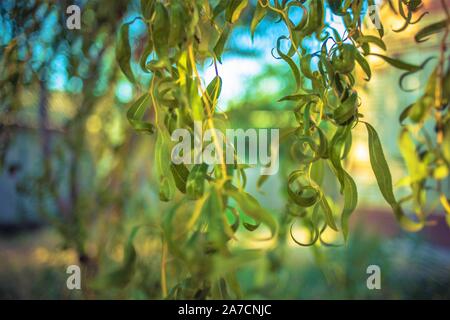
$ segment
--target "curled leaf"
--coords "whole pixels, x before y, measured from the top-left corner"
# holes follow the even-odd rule
[[[154,133],[155,129],[154,125],[148,122],[143,121],[142,119],[144,115],[148,105],[150,102],[149,98],[149,94],[146,93],[139,98],[136,102],[134,102],[127,112],[127,118],[133,129],[139,132],[143,132],[151,134]]]
[[[288,179],[287,186],[287,191],[290,198],[293,202],[299,206],[304,207],[308,207],[312,206],[319,201],[320,196],[320,192],[314,187],[309,185],[299,184],[297,189],[293,189],[292,184],[298,180],[303,174],[303,172],[298,170],[291,173]]]
[[[319,202],[320,207],[321,205],[322,210],[324,213],[324,217],[326,222],[329,227],[336,231],[338,231],[333,215],[333,213],[327,200],[325,196],[323,194]]]
[[[357,42],[361,44],[366,43],[372,43],[382,49],[386,51],[387,49],[386,45],[382,39],[375,36],[369,35],[365,35],[367,36],[359,36],[361,37],[357,38]]]
[[[289,38],[282,36],[277,39],[277,46],[276,48],[277,52],[281,59],[283,59],[289,66],[294,76],[296,82],[296,86],[298,90],[301,86],[301,83],[300,74],[296,64],[295,63],[290,57],[282,52],[280,46],[281,48],[281,41]]]
[[[278,232],[278,226],[276,220],[272,217],[271,213],[262,207],[254,197],[247,193],[239,190],[234,187],[227,189],[227,194],[233,198],[237,203],[244,213],[252,218],[256,221],[264,224],[270,229],[271,233],[271,238],[275,237]]]

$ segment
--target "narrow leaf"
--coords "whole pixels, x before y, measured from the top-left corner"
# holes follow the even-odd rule
[[[213,50],[216,57],[219,62],[222,63],[221,57],[225,47],[226,42],[228,38],[230,31],[230,27],[226,26],[222,31],[222,32]]]
[[[135,83],[135,79],[132,71],[130,63],[131,57],[131,49],[129,41],[129,22],[121,26],[119,33],[118,42],[117,40],[115,52],[117,61],[121,70],[126,76],[130,82]]]
[[[400,205],[395,198],[393,191],[392,180],[391,174],[383,152],[380,140],[376,131],[370,124],[366,123],[365,124],[368,131],[369,147],[369,153],[371,165],[377,181],[380,190],[384,198],[391,206],[397,219],[402,227],[406,230],[414,232],[415,231],[419,231],[423,226],[423,222],[416,222],[407,218]]]
[[[440,32],[443,29],[449,24],[449,20],[444,20],[437,22],[427,26],[420,30],[415,36],[415,41],[419,43],[422,42],[426,41],[430,35]]]
[[[396,68],[408,71],[417,71],[421,69],[421,66],[419,66],[407,63],[403,61],[385,56],[380,54],[372,53],[369,54],[372,55],[373,55],[381,58],[388,63]]]
[[[255,31],[258,25],[263,19],[266,15],[267,14],[267,10],[260,5],[259,1],[258,1],[250,26],[251,37],[253,41]]]

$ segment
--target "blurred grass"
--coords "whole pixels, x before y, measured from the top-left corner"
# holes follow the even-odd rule
[[[347,246],[331,247],[316,246],[311,249],[288,245],[283,253],[279,250],[271,251],[266,259],[258,259],[244,266],[238,273],[245,297],[251,299],[450,299],[450,252],[447,247],[437,246],[428,241],[421,235],[401,233],[393,237],[385,237],[380,233],[357,223]],[[82,292],[66,290],[66,267],[77,262],[75,252],[58,247],[60,242],[56,233],[50,227],[33,232],[0,238],[0,299],[79,299],[86,298]],[[158,243],[148,239],[137,244],[139,259],[135,274],[131,283],[127,288],[110,288],[99,293],[95,298],[123,298],[140,299],[157,298],[160,290],[158,284],[159,278]],[[366,270],[371,263],[380,266],[382,290],[368,290],[366,286],[367,275]],[[362,216],[368,213],[358,212]],[[115,259],[121,260],[120,254]]]

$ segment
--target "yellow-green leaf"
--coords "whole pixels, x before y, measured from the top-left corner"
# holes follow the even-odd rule
[[[365,123],[368,132],[369,146],[369,153],[371,165],[377,181],[380,190],[384,198],[391,206],[397,219],[402,227],[407,230],[412,232],[421,230],[424,224],[421,220],[417,222],[409,219],[405,214],[400,205],[395,198],[393,191],[392,180],[391,174],[382,149],[382,146],[377,133],[373,127],[369,124]]]

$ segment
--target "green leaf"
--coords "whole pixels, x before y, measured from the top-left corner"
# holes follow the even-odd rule
[[[152,37],[154,45],[155,50],[160,60],[164,60],[168,58],[168,53],[169,49],[168,44],[168,37],[171,31],[171,27],[169,18],[169,14],[167,10],[163,4],[158,1],[155,5],[155,14],[154,19],[152,25]]]
[[[189,81],[188,83],[187,81],[190,97],[191,111],[192,119],[195,121],[202,121],[204,117],[204,105],[202,104],[202,100],[198,93],[198,88],[197,84],[193,81]]]
[[[184,36],[184,29],[185,23],[184,19],[185,15],[185,9],[181,3],[175,2],[171,5],[170,12],[170,28],[169,45],[172,46],[178,45],[179,42],[181,42]]]
[[[369,35],[365,35],[367,36],[361,36],[357,38],[357,42],[361,44],[366,43],[372,43],[374,44],[385,51],[387,50],[387,49],[386,45],[383,40],[375,36]]]
[[[243,226],[249,231],[251,232],[255,230],[259,227],[261,223],[259,222],[255,224],[251,224],[247,222],[243,222]]]
[[[307,218],[303,220],[304,224],[309,230],[311,232],[310,241],[306,243],[303,243],[297,240],[295,237],[293,230],[294,223],[291,224],[290,231],[290,235],[292,240],[297,244],[304,247],[308,247],[314,245],[317,241],[319,238],[319,231],[317,227],[313,222],[312,219]],[[313,215],[316,215],[315,214],[318,210],[317,211],[318,206],[316,206],[315,208],[314,206],[314,211]]]
[[[324,169],[324,165],[325,161],[321,161],[320,159],[317,161],[316,161],[312,164],[311,171],[310,175],[312,180],[317,184],[320,185],[322,185],[324,180],[324,173],[325,175]]]
[[[344,179],[345,171],[342,166],[341,157],[344,147],[349,135],[351,135],[351,125],[347,125],[338,128],[333,137],[330,144],[331,145],[330,156],[330,160],[336,172],[336,176],[341,186],[341,191],[342,193],[345,187],[345,183]]]
[[[287,4],[285,8],[286,16],[288,17],[290,16],[289,11],[292,6],[301,8],[303,12],[302,15],[301,20],[296,24],[298,25],[294,25],[290,19],[288,19],[289,26],[292,30],[297,31],[301,31],[306,25],[308,21],[308,12],[306,8],[302,3],[294,1],[292,1]]]
[[[409,71],[408,71],[403,74],[402,75],[399,80],[399,85],[403,91],[412,91],[414,90],[408,90],[404,89],[403,82],[405,79],[407,77],[421,70],[423,70],[427,63],[435,58],[436,57],[427,57],[422,63],[417,70]],[[431,81],[436,81],[432,78],[436,77],[434,72],[429,79],[433,79]],[[434,87],[434,82],[433,82],[432,87],[433,85]],[[434,90],[434,88],[433,86],[433,90]]]
[[[377,181],[380,190],[384,198],[392,208],[397,219],[402,227],[406,230],[413,232],[418,231],[423,228],[423,222],[417,222],[409,219],[404,213],[400,205],[395,198],[393,191],[392,180],[391,174],[383,152],[382,146],[377,133],[373,127],[369,124],[365,123],[368,132],[369,146],[369,153],[371,165]]]
[[[427,170],[427,166],[419,157],[416,151],[416,147],[407,129],[404,127],[399,137],[399,145],[400,151],[405,161],[408,171],[410,175],[411,182],[417,182],[422,180],[427,177],[428,173]]]
[[[316,127],[318,131],[320,144],[318,149],[317,152],[320,157],[325,159],[329,157],[328,142],[327,138],[323,131],[318,127]]]
[[[334,68],[332,64],[329,60],[326,52],[322,52],[319,57],[319,61],[318,65],[321,76],[326,80],[328,76],[328,81],[331,85],[334,83],[335,77],[335,72]]]
[[[343,15],[342,6],[343,0],[327,0],[328,5],[331,10],[332,11],[334,15]]]
[[[430,108],[428,107],[432,107],[432,104],[428,103],[424,103],[425,99],[425,97],[423,97],[419,99],[413,104],[412,104],[411,108],[408,112],[408,116],[410,120],[414,123],[419,123],[425,120],[425,117],[428,115],[426,110]]]
[[[193,200],[198,200],[204,193],[205,184],[208,166],[207,164],[203,163],[194,165],[187,179],[186,188],[188,199]]]
[[[261,6],[261,5],[258,1],[250,26],[251,37],[253,41],[255,31],[258,25],[263,19],[266,15],[267,14],[267,10]]]
[[[177,203],[170,207],[162,218],[162,225],[164,236],[164,240],[165,240],[170,251],[172,255],[178,258],[185,260],[186,258],[186,253],[180,245],[177,238],[177,233],[174,227],[178,226],[175,218],[178,210],[186,201],[181,201]]]
[[[308,54],[303,56],[300,59],[300,67],[303,75],[308,78],[311,79],[315,78],[311,69],[311,65],[312,55],[310,54]]]
[[[175,181],[176,186],[180,192],[185,193],[186,193],[186,186],[189,173],[189,171],[185,165],[183,164],[175,164],[171,163],[170,167]]]
[[[142,0],[140,1],[141,5],[141,11],[143,16],[146,20],[150,20],[154,11],[154,6],[155,0]]]
[[[290,198],[293,202],[299,206],[304,208],[312,206],[318,202],[320,198],[320,192],[314,187],[309,185],[299,184],[297,189],[295,191],[292,187],[292,184],[298,180],[305,172],[298,170],[294,171],[289,175],[287,185],[287,191]]]
[[[225,221],[223,213],[224,209],[220,191],[217,186],[212,186],[210,189],[209,195],[202,210],[205,217],[207,217],[208,225],[208,238],[213,246],[219,249],[225,249],[227,242],[229,238],[225,230]]]
[[[442,144],[443,148],[442,152],[445,160],[446,160],[448,165],[450,165],[450,120],[447,120],[444,126],[444,135],[443,142]]]
[[[208,84],[208,85],[206,89],[206,99],[208,99],[209,107],[211,108],[211,112],[214,113],[215,108],[222,89],[222,81],[221,77],[217,76]]]
[[[231,29],[229,26],[225,26],[213,50],[216,57],[219,62],[222,63],[221,58],[222,55],[225,47],[226,42],[230,33]]]
[[[332,50],[333,54],[332,55],[331,62],[334,68],[340,73],[346,74],[350,74],[354,70],[355,64],[355,56],[358,51],[354,45],[346,43],[339,45]]]
[[[146,66],[147,64],[147,60],[150,54],[152,53],[153,49],[153,44],[150,38],[146,41],[148,41],[146,45],[140,59],[140,66],[143,71],[147,73],[149,73],[149,71]]]
[[[367,123],[365,123],[368,131],[369,147],[369,152],[371,165],[381,192],[386,201],[390,204],[397,203],[393,193],[392,180],[389,168],[384,155],[381,144],[377,133],[373,127]]]
[[[374,53],[370,53],[370,55],[373,55],[381,58],[388,63],[396,68],[408,71],[417,71],[422,69],[422,67],[417,65],[410,64],[400,60],[392,58],[379,54]]]
[[[155,148],[155,159],[157,172],[160,183],[159,190],[159,196],[161,201],[169,201],[173,198],[175,191],[176,185],[170,168],[171,160],[170,144],[171,142],[170,137],[166,129],[161,129],[158,133]]]
[[[332,229],[336,231],[338,231],[333,215],[333,213],[327,200],[325,196],[323,195],[322,195],[320,200],[319,203],[324,213],[324,217],[327,224]]]
[[[143,121],[142,118],[144,117],[145,111],[150,103],[150,96],[147,92],[139,98],[136,102],[134,102],[127,112],[127,118],[133,129],[137,131],[146,133],[153,134],[156,128],[151,123]]]
[[[116,60],[118,62],[119,66],[122,71],[126,76],[130,82],[135,83],[135,78],[132,71],[130,63],[131,57],[131,49],[129,41],[129,28],[130,22],[122,25],[119,32],[119,36],[117,41],[115,50]]]
[[[278,102],[287,101],[300,101],[300,103],[304,103],[308,101],[316,101],[319,99],[318,96],[317,96],[313,94],[295,94],[293,95],[289,95],[285,96],[278,100]]]
[[[230,0],[228,7],[227,5],[225,16],[227,21],[231,23],[235,23],[239,18],[243,10],[247,7],[248,3],[248,0]]]
[[[426,41],[430,35],[440,32],[443,29],[449,24],[449,20],[446,19],[432,24],[425,27],[418,32],[415,36],[415,41],[419,43],[422,42]]]
[[[344,171],[343,177],[344,185],[343,191],[344,197],[344,205],[341,217],[341,225],[345,242],[348,238],[349,228],[349,220],[351,215],[355,210],[357,205],[358,199],[357,188],[355,183],[351,176],[346,172]]]
[[[230,2],[229,1],[231,0],[220,0],[220,2],[214,7],[213,12],[213,18],[215,18],[221,13],[226,10]]]
[[[349,218],[356,208],[358,198],[356,184],[350,175],[342,168],[341,155],[345,145],[351,136],[351,125],[346,125],[348,126],[338,128],[331,142],[331,150],[330,161],[334,169],[341,186],[341,192],[344,197],[344,205],[341,216],[341,225],[344,238],[347,241],[349,228]],[[351,150],[349,146],[347,150]]]
[[[371,78],[371,71],[369,63],[366,60],[357,50],[355,56],[357,62],[361,67],[366,74],[367,75],[367,79],[364,80],[369,81]]]
[[[350,94],[350,95],[339,107],[334,110],[333,114],[333,118],[336,122],[337,124],[341,125],[345,125],[350,121],[351,121],[356,114],[357,113],[358,105],[358,95],[355,91]]]
[[[262,186],[263,186],[263,184],[271,177],[268,175],[260,175],[258,179],[256,185],[257,190],[260,191]]]
[[[230,227],[229,225],[230,238],[232,238],[234,233],[238,230],[240,223],[240,219],[238,211],[237,212],[236,208],[230,207],[229,206],[225,209],[228,209],[231,214],[231,216],[233,216],[234,221],[232,225]]]
[[[278,226],[276,220],[272,217],[271,213],[262,207],[254,197],[247,193],[239,190],[233,187],[227,189],[227,194],[233,198],[237,203],[244,213],[249,216],[255,220],[264,224],[268,227],[271,232],[271,238],[275,237],[278,232]]]
[[[403,121],[407,118],[409,117],[409,113],[410,113],[412,108],[414,105],[415,104],[411,104],[405,108],[401,113],[399,117],[399,121],[400,125],[403,125]]]
[[[300,74],[296,64],[295,63],[290,57],[282,52],[280,48],[281,44],[281,41],[288,38],[284,36],[282,36],[277,39],[277,47],[276,49],[278,54],[289,66],[290,67],[295,79],[297,89],[301,88],[301,83]]]
[[[305,36],[309,36],[314,32],[320,33],[318,30],[321,30],[324,24],[325,14],[325,10],[323,0],[318,0],[314,1],[309,1],[309,11],[308,20],[306,26],[301,31]]]

